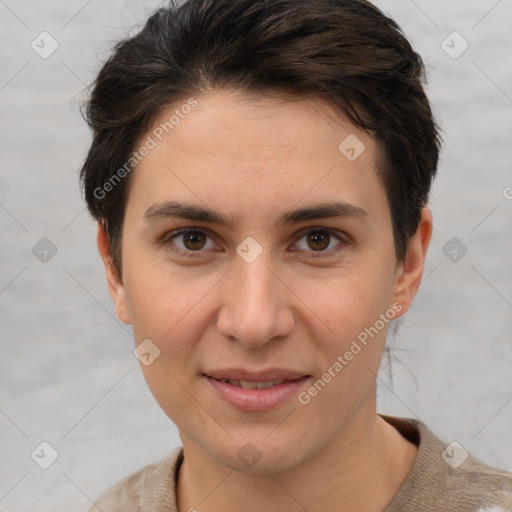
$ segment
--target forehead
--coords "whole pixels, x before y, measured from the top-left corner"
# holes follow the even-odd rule
[[[224,157],[240,158],[246,155],[259,160],[271,155],[275,158],[280,156],[289,158],[294,155],[307,155],[314,151],[316,159],[323,152],[327,158],[342,156],[339,152],[340,137],[352,135],[373,146],[374,142],[368,133],[353,124],[340,113],[336,113],[333,106],[317,96],[307,98],[293,97],[268,96],[220,90],[202,95],[196,99],[197,104],[189,114],[181,116],[176,126],[162,134],[163,138],[173,138],[176,145],[180,145],[184,152],[197,148],[199,142],[204,151],[221,149]],[[171,113],[181,110],[184,105],[176,104],[172,108],[162,111],[154,123],[153,130],[164,127]],[[293,155],[285,152],[293,149]],[[196,153],[191,151],[191,158]]]
[[[327,192],[333,200],[341,195],[343,200],[352,203],[375,200],[383,191],[377,176],[378,149],[375,141],[369,134],[338,114],[328,103],[316,96],[308,99],[252,96],[224,91],[217,91],[193,98],[197,104],[191,109],[183,107],[185,101],[162,111],[144,137],[151,137],[156,144],[137,166],[132,177],[130,196],[142,207],[173,198],[213,204],[220,208],[228,204],[239,210],[253,208],[259,203],[259,211],[267,205],[276,210],[282,201],[288,206],[316,195],[324,196]]]

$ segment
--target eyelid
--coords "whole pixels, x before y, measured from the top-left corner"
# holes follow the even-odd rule
[[[161,238],[161,243],[165,243],[176,236],[186,234],[192,232],[199,232],[204,234],[212,238],[210,231],[206,228],[192,227],[183,227],[185,228],[180,228],[166,232]]]
[[[343,232],[335,229],[323,226],[309,226],[298,231],[295,235],[297,239],[312,231],[324,231],[334,236],[343,242],[345,237],[348,241],[349,236]]]

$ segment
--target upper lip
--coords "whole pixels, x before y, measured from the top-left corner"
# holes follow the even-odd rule
[[[239,368],[227,368],[225,369],[211,370],[204,372],[204,374],[215,379],[223,379],[254,382],[266,382],[278,380],[293,381],[309,375],[303,372],[287,369],[277,368],[273,368],[257,371],[250,371]]]

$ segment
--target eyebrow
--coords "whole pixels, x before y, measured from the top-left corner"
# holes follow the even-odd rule
[[[153,205],[147,209],[142,217],[147,221],[154,221],[164,219],[177,218],[181,218],[193,221],[218,224],[232,229],[234,222],[233,218],[226,216],[207,207],[173,201],[167,201]],[[368,212],[361,207],[344,202],[334,202],[330,203],[322,203],[302,208],[289,211],[282,214],[277,223],[278,225],[295,224],[305,221],[320,219],[335,218],[355,218],[368,217]]]

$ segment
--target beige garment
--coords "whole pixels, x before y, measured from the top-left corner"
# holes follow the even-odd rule
[[[406,438],[418,446],[418,453],[412,468],[405,481],[391,502],[383,512],[512,512],[512,473],[495,469],[484,464],[470,455],[462,463],[465,453],[460,445],[448,445],[439,440],[421,421],[380,415],[391,424]],[[183,452],[181,446],[161,462],[144,468],[119,482],[102,495],[88,512],[177,512],[176,497],[176,480],[183,457]]]

